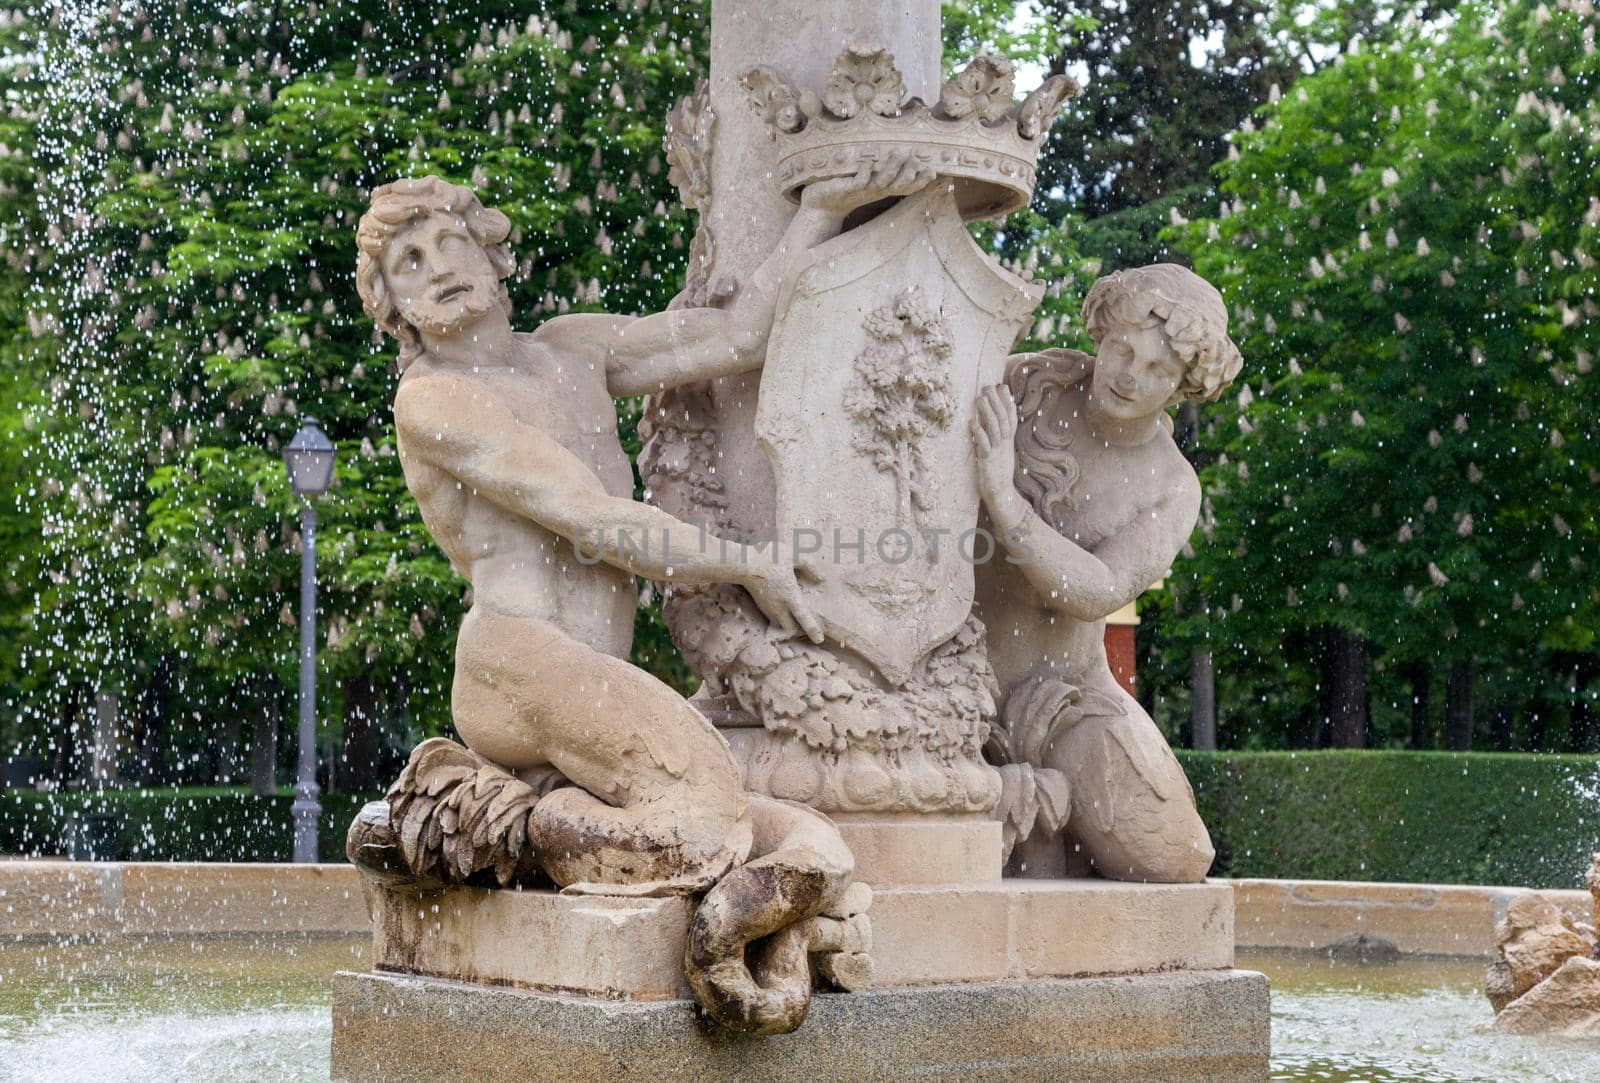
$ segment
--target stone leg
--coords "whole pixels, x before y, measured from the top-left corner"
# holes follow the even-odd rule
[[[458,642],[452,710],[457,728],[468,747],[513,772],[551,764],[579,788],[558,789],[540,801],[529,827],[548,874],[560,885],[614,892],[619,885],[641,893],[702,890],[749,853],[750,827],[739,771],[722,736],[672,689],[625,661],[594,650],[545,622],[502,614],[478,606],[463,619]]]
[[[1173,883],[1203,881],[1215,854],[1184,772],[1153,722],[1132,697],[1116,688],[1102,690],[1124,706],[1123,712],[1089,714],[1059,738],[1044,756],[1046,766],[1062,769],[1070,779],[1072,810],[1066,833],[1083,847],[1098,874],[1116,880]]]
[[[806,808],[761,798],[754,817],[727,742],[702,715],[663,683],[623,661],[594,650],[542,622],[475,608],[461,625],[453,704],[458,731],[474,751],[521,775],[547,762],[574,784],[543,796],[528,817],[528,836],[547,874],[568,893],[646,895],[707,893],[691,928],[685,971],[698,1000],[721,1024],[750,1033],[787,1033],[803,1021],[811,994],[810,954],[814,916],[840,899],[850,880],[854,860],[829,821]],[[758,840],[755,860],[744,864]]]

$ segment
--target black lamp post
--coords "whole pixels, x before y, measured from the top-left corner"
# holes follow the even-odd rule
[[[302,496],[301,517],[301,567],[299,707],[299,759],[295,796],[291,809],[294,826],[293,860],[297,863],[317,862],[317,827],[321,809],[316,774],[315,676],[316,658],[315,629],[316,596],[315,581],[315,537],[317,518],[312,498],[326,491],[331,481],[336,451],[315,420],[308,418],[283,452],[292,491]]]

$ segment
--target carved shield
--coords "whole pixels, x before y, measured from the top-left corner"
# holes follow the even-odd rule
[[[789,271],[781,290],[760,387],[755,431],[776,476],[778,533],[792,540],[821,581],[806,591],[830,638],[864,656],[893,684],[903,683],[919,660],[955,633],[971,611],[975,560],[991,559],[985,539],[974,534],[980,508],[970,423],[979,389],[1003,380],[1006,357],[1042,296],[1042,288],[1008,273],[973,242],[947,185],[938,184],[871,221],[818,247]]]

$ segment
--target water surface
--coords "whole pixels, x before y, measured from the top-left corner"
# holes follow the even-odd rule
[[[330,977],[335,970],[368,967],[369,938],[264,938],[0,944],[0,1079],[31,1083],[133,1083],[326,1081],[328,1068]],[[1482,1031],[1492,1014],[1481,992],[1482,964],[1472,961],[1411,960],[1389,967],[1337,964],[1316,955],[1241,951],[1238,965],[1267,973],[1273,984],[1274,1080],[1296,1083],[1585,1083],[1600,1080],[1600,1045],[1502,1036]]]
[[[46,943],[0,943],[0,1079],[31,1083],[180,1083],[244,1083],[328,1080],[331,976],[337,969],[367,969],[371,937],[329,939],[273,936],[259,938]]]
[[[1495,1034],[1483,1030],[1494,1014],[1482,992],[1485,963],[1477,960],[1411,959],[1389,966],[1336,963],[1316,954],[1240,950],[1237,965],[1267,973],[1272,984],[1273,1080],[1302,1083],[1593,1083],[1600,1080],[1600,1044]]]

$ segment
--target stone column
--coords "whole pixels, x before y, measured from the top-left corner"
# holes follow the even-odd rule
[[[853,43],[879,43],[893,53],[909,93],[927,100],[937,97],[941,66],[940,7],[938,0],[895,0],[883,3],[854,0],[806,0],[792,4],[775,4],[768,0],[712,0],[710,102],[718,117],[712,161],[713,204],[708,223],[717,241],[717,272],[743,276],[760,264],[781,235],[794,211],[771,180],[776,144],[750,105],[738,76],[757,64],[772,67],[786,82],[798,87],[821,87],[843,46]]]
[[[754,270],[772,250],[795,212],[772,178],[777,144],[750,105],[738,79],[744,70],[764,64],[795,86],[821,86],[841,50],[849,43],[880,43],[894,53],[910,95],[936,99],[941,73],[941,22],[939,0],[899,0],[889,3],[863,3],[858,0],[809,0],[796,4],[774,4],[767,0],[712,0],[710,104],[716,118],[711,160],[711,205],[701,216],[713,247],[711,278],[735,284]],[[727,507],[721,526],[761,531],[774,525],[773,477],[755,442],[754,425],[759,373],[715,381],[710,392],[716,415],[720,475]],[[704,516],[683,508],[697,522]]]
[[[979,516],[966,416],[977,388],[994,382],[1042,290],[1010,275],[972,242],[962,218],[1005,212],[1032,184],[1039,120],[1053,118],[1053,105],[1022,116],[1005,82],[1009,121],[962,124],[959,117],[931,118],[943,84],[938,0],[901,0],[895,4],[819,0],[786,6],[752,0],[714,0],[709,83],[669,123],[669,157],[685,204],[699,211],[683,305],[726,304],[779,241],[794,213],[795,170],[881,161],[884,154],[914,154],[952,182],[936,185],[827,244],[792,267],[765,364],[759,372],[674,390],[652,400],[643,427],[651,438],[639,460],[650,500],[722,537],[771,534],[797,544],[796,528],[825,527],[880,540],[890,527],[931,526],[956,539]],[[923,576],[896,571],[888,557],[842,567],[838,557],[810,589],[829,640],[821,647],[793,639],[773,642],[765,620],[738,587],[674,588],[668,595],[665,618],[690,665],[705,681],[694,703],[726,733],[750,788],[835,814],[985,817],[996,807],[1001,778],[980,750],[996,708],[981,628],[970,616],[972,572],[951,555]],[[914,513],[905,497],[913,483],[886,481],[885,469],[861,449],[847,388],[884,324],[936,326],[930,340],[906,339],[903,348],[944,350],[926,362],[948,382],[951,406],[917,446],[916,459],[939,484],[916,489]],[[819,122],[805,138],[823,140],[807,160],[790,137],[750,105],[753,89],[777,87]],[[830,77],[884,81],[902,104],[836,111],[825,105]],[[897,513],[886,518],[883,486],[905,484]],[[846,143],[828,143],[848,121]]]

